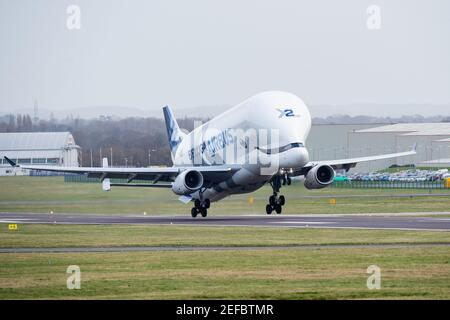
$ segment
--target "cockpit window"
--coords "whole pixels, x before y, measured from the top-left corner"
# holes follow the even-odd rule
[[[267,154],[275,154],[284,152],[293,148],[304,147],[304,144],[300,142],[295,142],[297,143],[291,143],[284,146],[278,148],[268,149],[261,148],[257,147],[255,148]]]

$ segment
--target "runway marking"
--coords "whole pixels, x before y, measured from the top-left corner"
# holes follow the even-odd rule
[[[16,219],[2,219],[1,218],[0,223],[18,223],[23,222],[25,221],[30,222],[36,219],[19,218],[14,218]]]
[[[273,222],[269,222],[269,223],[276,224],[336,224],[336,222],[327,222],[307,221],[277,221]]]
[[[237,215],[223,216],[214,216],[204,219],[192,219],[186,216],[148,216],[122,215],[60,214],[56,215],[25,213],[2,213],[0,217],[0,222],[5,224],[14,223],[28,224],[97,225],[168,225],[206,227],[218,226],[227,227],[258,227],[281,228],[324,228],[357,229],[368,229],[442,231],[450,232],[450,219],[446,217],[439,218],[433,217],[379,216],[373,215],[334,215],[298,216],[294,215],[284,216],[268,216],[264,215],[241,216]]]

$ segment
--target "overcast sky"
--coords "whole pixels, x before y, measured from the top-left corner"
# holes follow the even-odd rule
[[[233,105],[255,93],[266,90],[283,90],[293,92],[312,105],[341,105],[358,103],[415,104],[450,104],[450,0],[417,1],[405,0],[302,1],[230,0],[215,1],[207,0],[154,0],[150,1],[72,0],[0,0],[0,112],[32,107],[35,99],[46,108],[55,110],[108,105],[155,109],[167,104],[180,108],[200,106]],[[366,9],[371,5],[378,5],[381,10],[381,30],[368,30]],[[81,9],[81,30],[67,29],[67,7],[73,3]],[[416,110],[412,107],[411,113],[427,114],[427,110]]]

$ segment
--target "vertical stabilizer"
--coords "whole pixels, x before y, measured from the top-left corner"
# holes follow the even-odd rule
[[[178,146],[184,137],[185,135],[180,129],[172,111],[169,106],[164,106],[163,109],[166,127],[172,159],[173,161]]]

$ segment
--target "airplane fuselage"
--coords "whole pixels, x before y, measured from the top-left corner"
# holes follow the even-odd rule
[[[308,108],[301,99],[291,93],[272,91],[255,95],[209,121],[199,126],[182,139],[173,159],[175,166],[235,166],[240,168],[231,178],[214,185],[209,186],[200,192],[193,193],[192,198],[205,198],[216,201],[232,194],[252,192],[261,187],[270,180],[273,175],[284,169],[300,168],[308,162],[309,158],[305,143],[311,127],[311,118]]]

